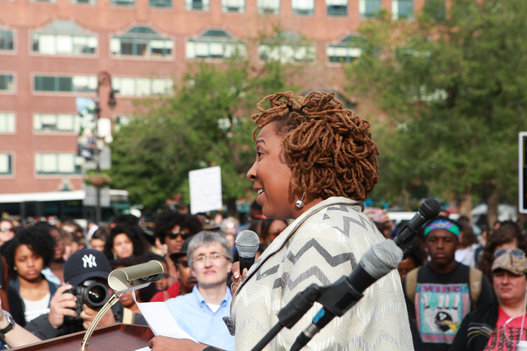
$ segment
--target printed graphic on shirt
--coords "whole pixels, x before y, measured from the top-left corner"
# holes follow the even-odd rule
[[[467,283],[457,284],[447,284],[419,283],[416,289],[415,302],[417,325],[423,342],[430,343],[442,343],[451,344],[464,316],[470,311],[470,295]]]
[[[515,347],[520,339],[520,333],[522,341],[526,339],[527,330],[521,330],[521,328],[516,328],[508,326],[506,327],[500,327],[495,330],[491,336],[487,345],[483,351],[510,351],[519,350]]]

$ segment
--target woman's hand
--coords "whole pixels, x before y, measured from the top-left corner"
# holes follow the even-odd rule
[[[169,337],[161,336],[156,336],[150,340],[148,346],[154,351],[168,351],[172,350],[177,351],[181,350],[190,351],[202,351],[208,345],[201,344],[188,339],[178,339]]]
[[[232,274],[232,283],[230,287],[231,291],[231,295],[234,295],[238,287],[243,279],[247,273],[247,268],[244,268],[240,275],[240,265],[239,261],[233,263],[231,270]]]

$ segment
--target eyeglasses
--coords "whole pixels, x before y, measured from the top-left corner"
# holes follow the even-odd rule
[[[188,233],[176,232],[171,232],[166,235],[171,239],[175,239],[179,236],[181,236],[182,239],[185,240],[191,236],[193,234]]]
[[[14,228],[10,227],[0,227],[0,231],[2,232],[6,232],[11,231],[9,232],[14,232]]]
[[[500,249],[494,252],[494,258],[497,258],[508,252],[510,252],[510,254],[516,257],[524,257],[525,255],[524,251],[520,249]]]
[[[198,263],[203,263],[208,259],[214,262],[216,262],[223,258],[228,258],[224,255],[223,255],[216,253],[212,253],[214,254],[206,255],[200,255],[193,258],[193,262],[194,261]]]

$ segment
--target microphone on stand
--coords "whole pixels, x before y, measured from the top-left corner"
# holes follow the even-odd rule
[[[255,257],[259,247],[260,242],[258,235],[254,231],[248,230],[243,230],[236,236],[235,243],[236,248],[240,257],[240,273],[242,273],[244,268],[250,269],[255,260]]]
[[[312,322],[296,339],[290,350],[297,351],[307,344],[310,340],[336,316],[341,316],[358,302],[363,296],[362,292],[372,284],[398,266],[404,255],[402,251],[413,238],[417,230],[427,221],[437,217],[440,209],[440,203],[434,199],[427,199],[421,205],[418,211],[414,216],[401,230],[393,240],[386,240],[373,244],[369,250],[365,252],[358,265],[349,276],[342,277],[336,282],[325,288],[318,300],[323,306],[315,316]]]

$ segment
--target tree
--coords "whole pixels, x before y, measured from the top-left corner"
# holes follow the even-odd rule
[[[251,132],[254,125],[248,118],[255,110],[255,103],[270,91],[284,90],[287,74],[282,66],[274,62],[258,68],[251,67],[247,61],[235,58],[222,65],[196,64],[175,88],[173,96],[157,97],[141,101],[137,108],[136,119],[117,133],[112,144],[112,166],[111,173],[113,185],[128,190],[132,202],[143,204],[146,210],[154,210],[177,192],[188,195],[188,171],[216,165],[221,166],[224,201],[232,211],[236,199],[244,196],[250,184],[244,177],[254,158],[254,149]]]
[[[415,21],[393,21],[384,13],[378,19],[366,22],[361,28],[361,34],[366,41],[361,58],[348,67],[349,91],[370,99],[388,115],[376,133],[381,149],[381,189],[394,199],[409,193],[430,196],[453,197],[460,202],[460,210],[466,214],[471,207],[472,197],[487,200],[496,212],[498,200],[514,200],[517,187],[517,133],[527,128],[526,108],[527,104],[527,35],[527,2],[520,0],[487,0],[483,1],[467,0],[452,1],[447,11],[443,0],[429,0]]]

